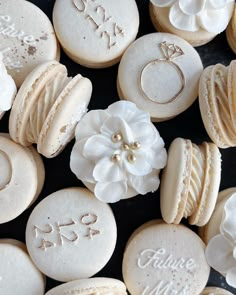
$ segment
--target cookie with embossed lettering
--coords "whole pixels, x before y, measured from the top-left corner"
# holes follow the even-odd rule
[[[93,295],[95,294],[104,295],[108,294],[113,295],[127,295],[126,288],[126,287],[123,282],[119,280],[111,278],[101,277],[96,277],[94,278],[84,279],[72,281],[61,285],[54,288],[47,292],[45,295],[67,295],[71,294],[76,295],[76,294],[85,295]]]
[[[156,220],[143,225],[134,232],[128,242],[124,254],[122,268],[124,281],[131,295],[141,294],[145,295],[156,294],[185,294],[198,295],[204,288],[207,282],[209,276],[210,268],[207,263],[205,256],[205,246],[201,239],[192,231],[188,228],[182,225],[176,225],[168,224]]]
[[[27,253],[25,245],[21,242],[16,240],[7,239],[0,239],[0,286],[1,294],[8,295],[16,294],[19,295],[43,295],[45,288],[45,278],[41,272],[35,266]]]
[[[117,87],[120,99],[128,100],[133,102],[141,109],[150,113],[153,121],[161,121],[170,119],[183,112],[194,102],[198,95],[198,86],[199,80],[203,67],[200,57],[196,50],[187,42],[181,38],[172,34],[162,33],[153,33],[141,37],[131,44],[122,57],[118,71]]]
[[[122,0],[118,1],[102,0],[95,1],[77,0],[63,1],[65,0],[56,0],[53,12],[53,21],[56,34],[64,50],[71,59],[82,65],[93,68],[99,68],[111,66],[119,61],[124,51],[136,37],[139,25],[139,14],[135,0]]]
[[[234,294],[224,289],[216,287],[206,287],[202,292],[200,295],[232,295]]]
[[[50,277],[59,281],[70,281],[78,279],[91,277],[104,267],[110,258],[115,248],[117,232],[115,219],[111,209],[108,205],[97,200],[93,194],[86,189],[80,188],[67,188],[56,192],[47,197],[37,205],[31,214],[28,221],[26,231],[26,242],[29,253],[36,266],[45,274]]]
[[[14,219],[29,207],[37,198],[40,193],[44,183],[44,179],[45,175],[43,162],[40,156],[33,147],[24,147],[16,143],[6,134],[1,133],[0,136],[0,201],[1,204],[0,209],[0,224]]]
[[[160,199],[161,214],[165,222],[179,224],[182,218],[188,218],[189,223],[202,226],[208,222],[211,216],[216,204],[221,178],[221,154],[215,143],[204,142],[200,145],[196,145],[187,139],[180,138],[176,138],[171,144],[168,151],[168,157],[167,164],[163,171],[161,182]]]
[[[46,61],[59,59],[59,46],[51,22],[41,9],[28,1],[22,0],[14,1],[16,0],[0,0],[0,51],[3,55],[3,61],[9,73],[15,81],[18,88],[30,72],[38,65]]]
[[[199,103],[202,119],[206,130],[209,136],[216,145],[221,148],[227,148],[236,146],[236,84],[236,60],[233,60],[228,67],[221,64],[212,65],[205,68],[201,76],[199,84]]]

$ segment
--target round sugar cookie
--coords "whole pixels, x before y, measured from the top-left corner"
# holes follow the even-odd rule
[[[43,11],[33,4],[28,1],[22,0],[14,1],[16,0],[0,0],[0,51],[3,55],[3,61],[9,73],[13,78],[18,88],[20,86],[26,77],[35,67],[43,62],[56,59],[59,59],[59,49],[58,44],[53,27],[50,21]]]
[[[27,253],[24,246],[20,241],[12,240],[6,240],[4,239],[0,241],[0,293],[6,295],[10,295],[14,294],[21,295],[43,295],[45,287],[45,279],[41,272],[35,266]]]
[[[33,147],[29,148],[23,147],[11,140],[8,134],[1,133],[0,136],[0,197],[1,204],[0,209],[0,224],[12,220],[18,216],[33,203],[41,192],[44,182],[45,174],[43,162],[40,156]]]
[[[124,54],[119,65],[117,86],[120,99],[124,99],[134,102],[140,108],[150,113],[153,121],[160,121],[167,120],[176,116],[188,108],[198,96],[198,87],[199,79],[203,69],[201,60],[196,50],[186,41],[174,35],[165,33],[153,33],[141,37],[131,44]]]
[[[210,268],[207,263],[204,252],[205,246],[201,239],[193,231],[182,225],[173,225],[162,223],[158,220],[155,222],[149,222],[146,226],[142,225],[140,230],[138,229],[128,242],[124,253],[122,269],[124,281],[131,295],[142,294],[171,294],[185,294],[198,295],[202,291],[206,284],[209,276]]]
[[[103,294],[120,295],[127,295],[126,288],[126,287],[123,282],[119,280],[110,278],[100,277],[96,277],[94,278],[84,279],[72,281],[58,286],[52,289],[45,294],[46,295],[78,294],[85,295]]]
[[[135,0],[100,0],[96,1],[74,0],[68,1],[60,0],[56,0],[53,12],[53,21],[55,30],[58,38],[64,50],[69,57],[76,62],[82,65],[93,68],[99,68],[111,66],[120,60],[121,56],[125,50],[136,37],[139,25],[139,14]]]
[[[116,223],[111,209],[108,205],[97,200],[92,193],[86,189],[80,188],[67,188],[56,192],[47,197],[37,205],[31,214],[28,221],[26,231],[26,242],[29,253],[36,266],[44,273],[48,276],[59,281],[68,281],[90,277],[103,268],[110,258],[114,250],[116,242]]]

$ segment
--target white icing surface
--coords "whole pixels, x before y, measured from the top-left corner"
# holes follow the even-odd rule
[[[14,97],[15,97],[17,89],[14,81],[11,76],[7,73],[5,66],[2,61],[3,57],[1,53],[0,54],[0,114],[2,111],[6,111],[10,109],[12,105]]]
[[[164,147],[164,143],[157,130],[151,122],[149,114],[138,109],[134,103],[123,101],[119,101],[109,106],[107,110],[96,110],[88,112],[81,120],[78,124],[76,130],[76,142],[72,151],[70,165],[72,170],[76,175],[80,179],[85,183],[94,184],[94,192],[97,198],[105,202],[115,202],[121,199],[127,198],[131,188],[134,192],[133,195],[146,193],[157,189],[159,185],[159,171],[166,165],[167,155]]]
[[[160,7],[169,7],[169,18],[170,22],[175,28],[188,31],[194,32],[203,29],[209,32],[214,33],[219,33],[223,31],[226,27],[231,17],[233,12],[234,2],[233,0],[150,0],[155,6]]]

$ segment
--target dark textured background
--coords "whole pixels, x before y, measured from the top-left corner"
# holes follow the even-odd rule
[[[131,199],[112,204],[112,208],[117,222],[118,232],[117,246],[111,259],[108,263],[96,276],[105,276],[122,279],[121,267],[124,248],[127,240],[133,231],[139,226],[145,222],[152,219],[161,217],[159,206],[159,189],[157,192],[143,196],[138,196]],[[73,186],[83,186],[70,170],[69,165],[70,152],[74,142],[71,142],[61,154],[55,158],[49,160],[44,158],[46,173],[45,184],[43,190],[35,204],[14,220],[5,224],[0,225],[0,238],[12,238],[25,241],[25,229],[27,220],[32,210],[38,203],[41,200],[51,193],[63,188]],[[116,65],[107,69],[88,69],[72,62],[62,51],[61,56],[61,62],[67,66],[69,75],[73,76],[79,73],[91,79],[93,86],[93,92],[90,104],[88,109],[103,109],[113,102],[119,100],[116,88],[116,79],[118,66]],[[204,128],[199,110],[198,100],[186,111],[170,121],[155,124],[164,140],[168,149],[172,140],[177,137],[181,137],[190,139],[195,143],[200,143],[205,140],[210,140]],[[197,48],[205,67],[212,64],[221,63],[228,65],[235,56],[229,47],[225,37],[225,32],[216,37],[213,41],[203,46]],[[222,177],[220,190],[230,187],[236,186],[236,148],[230,148],[225,150],[221,150],[222,156]],[[150,20],[148,10],[148,0],[136,0],[140,14],[140,25],[138,37],[155,31]],[[225,282],[224,278],[212,270],[208,284],[226,288],[236,295],[236,289],[229,288]],[[54,0],[32,0],[31,2],[35,4],[43,10],[51,19]],[[8,121],[9,113],[7,113],[0,122],[0,132],[8,132]],[[60,283],[47,278],[46,291]],[[193,230],[197,229],[193,226]]]

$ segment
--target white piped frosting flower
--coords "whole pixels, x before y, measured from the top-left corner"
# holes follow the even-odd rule
[[[220,227],[220,233],[212,238],[209,242],[206,248],[206,257],[209,264],[212,267],[226,277],[226,280],[229,285],[236,287],[236,193],[234,193],[225,203],[223,215],[222,220]]]
[[[169,18],[170,22],[175,28],[179,29],[193,32],[197,31],[201,28],[211,33],[215,33],[217,34],[225,30],[229,22],[233,12],[234,4],[234,0],[150,0],[155,6],[160,7],[170,7],[169,14]]]
[[[0,119],[3,114],[3,113],[11,108],[13,101],[17,91],[15,83],[11,76],[7,73],[5,66],[3,62],[3,57],[0,51]]]
[[[160,136],[157,130],[150,120],[149,114],[138,109],[134,103],[126,101],[119,101],[109,106],[106,110],[94,110],[87,113],[78,124],[76,128],[76,142],[72,150],[70,162],[71,169],[76,175],[81,180],[91,189],[94,191],[96,197],[104,202],[111,203],[140,194],[145,194],[148,192],[157,190],[159,186],[159,171],[166,165],[167,155],[164,145],[164,141]]]

